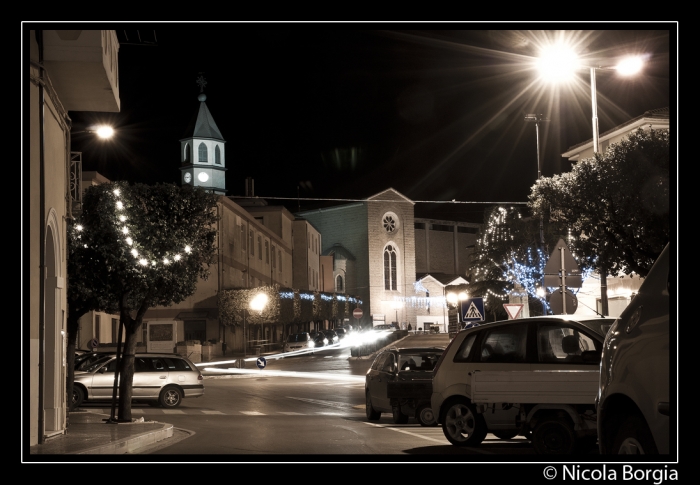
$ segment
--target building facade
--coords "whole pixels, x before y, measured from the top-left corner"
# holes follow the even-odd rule
[[[66,220],[73,218],[73,191],[80,191],[80,183],[71,154],[71,134],[74,133],[69,111],[120,112],[118,65],[119,44],[114,30],[28,30],[23,33],[23,44],[27,45],[29,77],[26,87],[28,95],[24,114],[28,112],[29,154],[23,153],[24,163],[29,169],[22,175],[28,177],[28,210],[23,222],[28,228],[26,241],[29,265],[23,273],[28,281],[28,311],[23,315],[24,351],[28,357],[23,380],[28,389],[28,401],[23,399],[23,411],[28,418],[30,447],[66,431],[68,406],[65,393],[67,330],[66,325],[68,276],[66,259],[67,251]]]

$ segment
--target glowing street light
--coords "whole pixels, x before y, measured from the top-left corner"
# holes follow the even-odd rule
[[[560,43],[543,48],[537,62],[537,66],[542,80],[555,83],[572,80],[577,70],[589,68],[590,78],[592,113],[592,129],[593,135],[592,144],[594,155],[599,153],[599,132],[597,108],[596,70],[613,70],[624,76],[632,75],[641,71],[645,59],[641,56],[629,56],[622,59],[614,66],[583,66],[574,50],[564,44]],[[600,271],[601,283],[601,308],[603,315],[608,315],[607,278],[605,271]]]

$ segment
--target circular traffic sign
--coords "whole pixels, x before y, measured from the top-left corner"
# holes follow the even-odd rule
[[[567,288],[564,298],[561,291],[555,291],[550,295],[548,299],[552,314],[557,315],[564,314],[564,303],[563,299],[566,298],[566,314],[573,314],[577,310],[578,302],[577,296],[573,294],[571,290]]]
[[[99,345],[98,339],[94,338],[90,340],[90,347],[93,348],[93,349],[98,347]]]
[[[263,357],[258,357],[256,363],[257,367],[262,370],[263,369],[266,367],[266,359]]]
[[[362,309],[358,308],[357,308],[353,310],[353,317],[357,319],[359,319],[362,317],[363,313]]]

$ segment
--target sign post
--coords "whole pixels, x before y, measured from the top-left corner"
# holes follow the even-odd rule
[[[559,287],[562,303],[561,310],[561,314],[572,314],[576,311],[577,304],[569,304],[570,313],[567,308],[567,299],[576,298],[567,288],[576,287],[580,288],[582,285],[582,280],[581,271],[563,239],[560,239],[550,257],[544,269],[544,287]]]

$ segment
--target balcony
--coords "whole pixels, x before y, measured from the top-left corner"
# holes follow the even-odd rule
[[[120,112],[118,65],[119,44],[114,30],[44,30],[44,64],[52,84],[66,110],[77,111]]]

